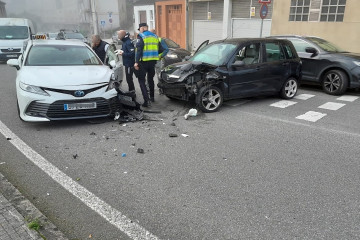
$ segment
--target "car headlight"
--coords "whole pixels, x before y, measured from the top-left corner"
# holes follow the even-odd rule
[[[170,53],[172,54],[167,54],[166,56],[171,59],[177,59],[178,57],[178,55],[174,53]]]
[[[20,88],[25,91],[33,93],[42,95],[46,96],[50,96],[49,94],[39,87],[30,85],[20,82],[19,85]]]
[[[27,46],[28,42],[29,41],[24,41],[23,44],[23,52],[24,52]]]
[[[360,61],[353,61],[354,64],[358,66],[360,66]]]
[[[107,87],[106,91],[109,91],[115,88],[117,87],[115,86],[119,86],[119,82],[115,80],[112,80],[112,78],[109,82],[108,89]]]

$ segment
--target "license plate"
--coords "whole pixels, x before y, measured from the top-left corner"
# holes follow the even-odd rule
[[[6,55],[6,57],[17,57],[16,53],[15,55]]]
[[[78,103],[68,104],[64,104],[64,111],[77,110],[96,109],[95,108],[97,107],[96,102],[93,102],[89,103]]]

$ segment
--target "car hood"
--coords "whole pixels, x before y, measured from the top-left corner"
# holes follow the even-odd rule
[[[342,53],[336,53],[339,54],[343,56],[355,59],[360,60],[360,53],[355,53],[346,52]]]
[[[184,61],[186,62],[181,62],[170,65],[166,67],[162,70],[162,79],[166,82],[171,83],[178,82],[182,82],[189,76],[193,74],[198,71],[204,72],[208,72],[217,68],[217,66],[208,64],[207,63],[191,61]]]
[[[4,48],[8,49],[6,48],[23,48],[25,39],[15,39],[17,40],[13,39],[14,40],[10,39],[0,39],[0,49]]]
[[[188,51],[184,49],[180,48],[170,48],[168,49],[175,53],[181,56],[188,56],[192,54]]]
[[[90,66],[25,66],[19,71],[18,75],[19,81],[20,81],[26,84],[42,87],[50,88],[54,88],[67,90],[68,89],[70,90],[76,86],[87,86],[91,88],[98,86],[103,85],[109,82],[112,72],[107,66],[103,65],[96,66],[92,65]]]

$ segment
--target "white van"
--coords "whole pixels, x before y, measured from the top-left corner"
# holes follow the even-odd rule
[[[32,38],[32,34],[35,32],[31,21],[27,19],[17,18],[0,18],[0,61],[5,61],[12,58],[18,58],[23,52],[26,46],[28,41]]]

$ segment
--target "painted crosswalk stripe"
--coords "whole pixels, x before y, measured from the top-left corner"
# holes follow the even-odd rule
[[[285,100],[281,100],[283,101],[276,102],[270,105],[270,106],[280,108],[285,108],[296,104],[297,102]]]
[[[315,95],[309,94],[301,94],[294,97],[296,99],[303,100],[307,100],[313,97],[315,97]]]
[[[343,95],[345,96],[342,96],[336,99],[340,101],[353,102],[359,98],[360,97],[348,95]]]
[[[328,102],[318,107],[319,108],[324,109],[331,110],[335,111],[341,108],[347,104],[337,103],[332,102]]]
[[[328,114],[313,111],[309,111],[304,114],[296,117],[296,119],[304,120],[312,122],[315,122],[326,116]]]

